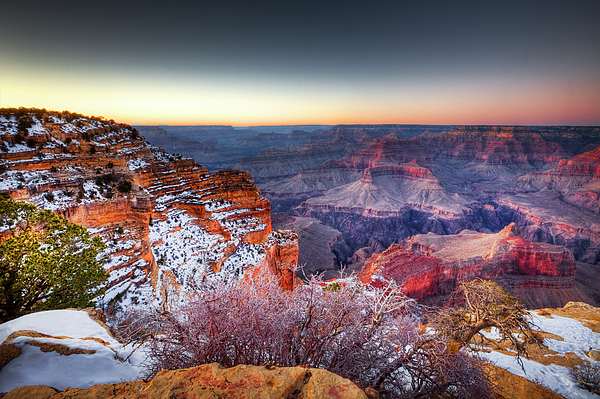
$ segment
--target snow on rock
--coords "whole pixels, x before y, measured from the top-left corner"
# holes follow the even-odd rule
[[[545,365],[530,359],[522,358],[523,368],[518,363],[516,357],[494,351],[488,353],[480,352],[482,356],[510,372],[542,385],[568,398],[576,399],[597,398],[590,392],[579,388],[571,377],[569,368],[552,363]],[[594,332],[580,321],[572,318],[549,314],[545,316],[539,316],[534,312],[530,312],[533,322],[540,331],[550,333],[563,338],[563,340],[544,338],[544,345],[549,349],[563,356],[568,353],[575,353],[582,361],[594,362],[587,354],[593,349],[600,350],[600,333]],[[496,339],[500,337],[496,330],[492,328],[492,331],[484,334],[487,338]]]
[[[71,387],[84,389],[96,384],[115,383],[140,379],[141,365],[144,358],[143,352],[138,350],[127,361],[123,361],[132,351],[132,347],[125,347],[110,335],[103,325],[91,319],[87,312],[79,310],[54,310],[30,314],[0,325],[0,342],[4,343],[11,334],[17,337],[8,342],[21,348],[21,354],[3,367],[0,371],[0,392],[7,392],[17,387],[31,385],[46,385],[61,390]],[[39,347],[31,344],[32,340],[38,345],[48,345],[43,349],[51,349],[51,345],[56,344],[66,347],[70,350],[79,350],[86,353],[61,354],[54,350],[45,352]],[[50,337],[35,337],[18,334],[25,330],[33,331]]]

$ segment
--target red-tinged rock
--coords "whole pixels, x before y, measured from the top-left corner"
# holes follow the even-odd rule
[[[296,283],[296,270],[298,263],[298,236],[292,231],[285,230],[281,231],[273,231],[265,244],[266,256],[262,262],[248,276],[258,280],[263,276],[275,276],[279,281],[279,285],[285,290],[293,290]]]
[[[365,265],[359,275],[361,281],[375,285],[383,285],[385,281],[393,280],[402,286],[406,294],[420,300],[427,298],[449,294],[455,289],[458,282],[475,278],[494,279],[514,287],[545,288],[573,288],[576,265],[571,253],[563,247],[547,244],[531,242],[518,237],[515,233],[515,225],[511,224],[497,234],[484,234],[466,230],[456,235],[436,235],[431,233],[424,235],[416,235],[407,240],[404,246],[393,245],[381,254],[373,256]]]

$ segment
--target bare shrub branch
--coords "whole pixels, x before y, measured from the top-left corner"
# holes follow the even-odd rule
[[[373,387],[384,397],[447,397],[486,398],[491,396],[493,387],[482,361],[469,357],[462,353],[449,352],[444,338],[433,332],[420,329],[416,303],[405,297],[396,286],[378,290],[365,287],[355,280],[346,279],[329,286],[314,278],[310,282],[290,292],[281,291],[276,281],[242,281],[236,284],[222,284],[200,290],[200,299],[162,316],[159,324],[163,330],[148,343],[151,363],[148,373],[150,377],[162,369],[178,369],[216,361],[226,367],[242,364],[262,365],[267,363],[288,366],[306,365],[326,369],[358,383],[364,387]]]

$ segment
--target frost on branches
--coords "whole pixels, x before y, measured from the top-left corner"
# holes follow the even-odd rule
[[[364,388],[371,387],[379,391],[381,397],[441,397],[488,398],[493,396],[493,383],[482,361],[459,352],[449,351],[446,340],[435,332],[419,328],[419,307],[393,285],[383,290],[363,286],[355,280],[342,280],[328,286],[315,279],[293,291],[282,291],[276,281],[242,281],[235,283],[219,282],[201,289],[197,300],[168,313],[137,315],[122,321],[123,331],[133,339],[143,340],[152,337],[148,344],[150,357],[149,378],[163,369],[177,369],[215,362],[227,367],[244,364],[252,365],[311,366],[328,370],[356,382]]]

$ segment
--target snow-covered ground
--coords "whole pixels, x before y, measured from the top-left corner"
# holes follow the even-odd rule
[[[31,330],[53,337],[36,337],[20,336],[10,342],[21,348],[22,354],[11,361],[0,370],[0,392],[7,392],[17,387],[31,385],[46,385],[61,390],[71,387],[84,389],[97,384],[116,383],[136,380],[141,378],[141,364],[144,359],[144,351],[138,350],[126,361],[120,359],[126,359],[132,351],[132,346],[125,347],[112,337],[102,325],[92,320],[85,311],[71,310],[56,310],[30,314],[0,325],[0,342],[4,342],[12,333],[24,330]],[[62,355],[55,351],[43,352],[41,348],[27,343],[33,341],[41,343],[59,344],[72,349],[91,350],[95,353]]]
[[[501,367],[515,374],[542,385],[568,398],[576,399],[599,398],[588,391],[578,388],[571,376],[568,368],[554,364],[546,365],[530,360],[522,358],[523,368],[518,364],[516,357],[492,351],[491,353],[481,353],[481,355]],[[535,312],[531,312],[533,322],[542,331],[562,337],[564,341],[548,338],[544,338],[544,345],[563,356],[569,352],[574,353],[582,359],[587,361],[594,362],[586,355],[593,349],[600,350],[600,334],[594,332],[579,321],[569,318],[553,315],[548,317],[538,316]],[[487,334],[487,338],[495,338],[492,330],[492,334]]]

